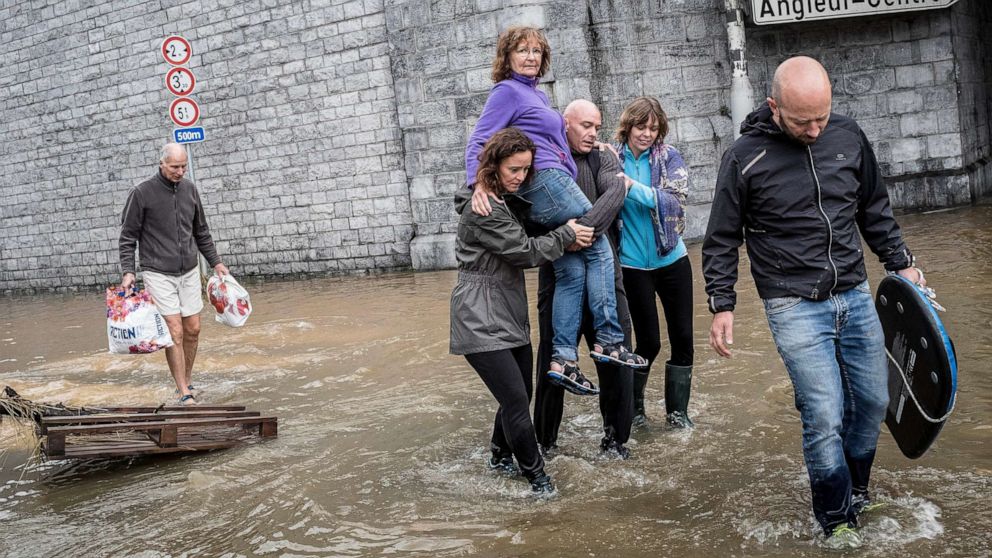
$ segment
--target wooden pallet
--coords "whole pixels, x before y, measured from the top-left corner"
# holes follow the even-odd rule
[[[39,433],[44,436],[42,448],[48,458],[92,459],[202,451],[232,447],[253,436],[272,437],[277,436],[277,418],[246,410],[243,406],[199,406],[195,407],[104,407],[105,413],[73,416],[46,416],[41,418]]]

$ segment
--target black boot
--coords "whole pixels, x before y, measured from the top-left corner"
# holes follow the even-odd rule
[[[647,421],[645,410],[644,395],[646,385],[649,375],[649,369],[633,369],[634,411],[634,416],[631,425],[637,427],[641,427],[645,425]]]
[[[665,376],[665,400],[667,417],[667,422],[675,428],[689,428],[694,426],[687,413],[687,408],[690,394],[692,371],[692,366],[678,366],[666,363]]]
[[[557,495],[557,491],[550,477],[542,471],[532,478],[529,478],[532,494],[540,498],[549,498]]]

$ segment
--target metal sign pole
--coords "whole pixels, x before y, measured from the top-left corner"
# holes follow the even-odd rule
[[[196,184],[194,168],[193,145],[189,143],[184,145],[187,156],[187,173],[190,181]],[[201,279],[201,284],[205,285],[208,276],[210,272],[209,264],[201,253],[197,252]]]

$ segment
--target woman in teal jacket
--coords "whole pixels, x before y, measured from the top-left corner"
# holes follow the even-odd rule
[[[687,412],[694,354],[692,313],[693,305],[691,266],[682,237],[685,221],[684,209],[688,191],[688,175],[686,166],[677,148],[663,142],[668,132],[668,120],[659,102],[651,97],[639,97],[630,103],[622,113],[616,136],[618,143],[615,147],[625,173],[632,183],[620,214],[620,260],[636,343],[635,352],[653,363],[661,349],[659,321],[655,296],[661,300],[672,352],[665,365],[665,397],[667,420],[671,425],[681,428],[693,426]],[[634,370],[635,425],[645,423],[644,391],[650,370],[650,363],[648,369]]]

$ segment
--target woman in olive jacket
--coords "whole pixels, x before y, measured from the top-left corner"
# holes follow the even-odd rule
[[[593,229],[576,224],[574,219],[543,236],[529,238],[522,223],[531,205],[514,193],[533,176],[532,164],[536,151],[534,143],[516,128],[507,128],[493,135],[482,150],[475,182],[483,185],[495,195],[490,216],[480,216],[469,209],[471,190],[461,189],[455,196],[456,209],[460,216],[456,244],[459,275],[451,296],[450,317],[450,350],[452,354],[464,355],[499,403],[491,443],[490,469],[514,471],[513,456],[517,459],[520,471],[530,481],[533,492],[543,495],[554,493],[554,487],[544,468],[529,410],[533,363],[524,270],[560,258],[568,246],[585,247],[591,244]]]

